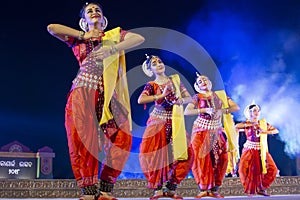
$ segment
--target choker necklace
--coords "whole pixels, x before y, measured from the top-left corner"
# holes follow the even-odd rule
[[[160,84],[164,84],[170,81],[169,77],[163,77],[163,79],[161,80],[154,80],[155,83]]]
[[[90,56],[90,63],[91,63],[95,62],[96,66],[99,66],[100,64],[99,60],[98,62],[95,56],[94,52],[95,48],[96,50],[102,47],[102,39],[98,40],[95,40],[89,39],[88,43],[89,45],[89,50],[91,55]]]

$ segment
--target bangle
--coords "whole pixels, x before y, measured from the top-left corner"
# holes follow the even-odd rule
[[[226,107],[225,113],[228,114],[229,113],[229,109],[227,108]]]
[[[85,34],[85,32],[83,31],[79,31],[79,35],[78,38],[79,40],[83,40],[85,38],[83,38]]]
[[[181,98],[179,98],[179,104],[182,105],[183,105],[183,99]]]
[[[201,109],[199,108],[197,110],[199,116],[201,113]]]
[[[110,54],[112,55],[118,52],[118,49],[113,45],[111,46],[110,47]]]
[[[154,95],[154,101],[157,101],[158,100],[158,96],[156,95]]]

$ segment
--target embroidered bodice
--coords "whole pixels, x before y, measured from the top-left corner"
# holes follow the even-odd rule
[[[80,67],[76,77],[72,82],[72,89],[79,87],[86,87],[94,89],[99,89],[101,93],[103,90],[103,61],[95,56],[92,52],[102,47],[102,38],[98,38],[97,40],[79,40],[75,38],[70,37],[66,42],[72,49],[73,53],[78,61]],[[126,36],[127,31],[121,30],[120,41],[124,40],[125,34]]]

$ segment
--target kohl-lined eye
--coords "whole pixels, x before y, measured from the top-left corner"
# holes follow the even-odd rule
[[[206,84],[207,80],[203,78],[204,79],[199,79],[198,82],[198,84],[201,84],[205,82]]]
[[[157,66],[157,65],[162,63],[162,61],[158,59],[156,59],[152,61],[151,64],[153,66]]]
[[[157,66],[159,64],[156,62],[152,62],[151,65],[153,66]]]

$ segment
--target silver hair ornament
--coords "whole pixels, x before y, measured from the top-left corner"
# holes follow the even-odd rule
[[[255,100],[252,100],[251,104],[247,105],[243,112],[245,117],[247,118],[245,119],[249,119],[250,117],[250,111],[249,107],[252,105],[258,106],[255,102]]]
[[[194,84],[194,88],[198,93],[202,93],[202,92],[199,87],[197,83],[197,79],[196,78],[196,82]],[[197,71],[196,74],[197,78],[200,77],[201,76]]]
[[[202,75],[197,72],[196,71],[197,78],[194,84],[194,89],[199,93],[205,93],[205,91],[201,90],[199,87],[197,82],[198,78],[201,78],[199,77],[204,76]],[[209,78],[205,76],[207,79],[207,88],[210,92],[212,89],[212,82],[208,79]]]
[[[146,54],[145,53],[146,57],[146,60],[143,62],[142,67],[143,71],[148,77],[152,77],[153,76],[153,72],[148,68],[147,61],[148,61],[150,57]]]

